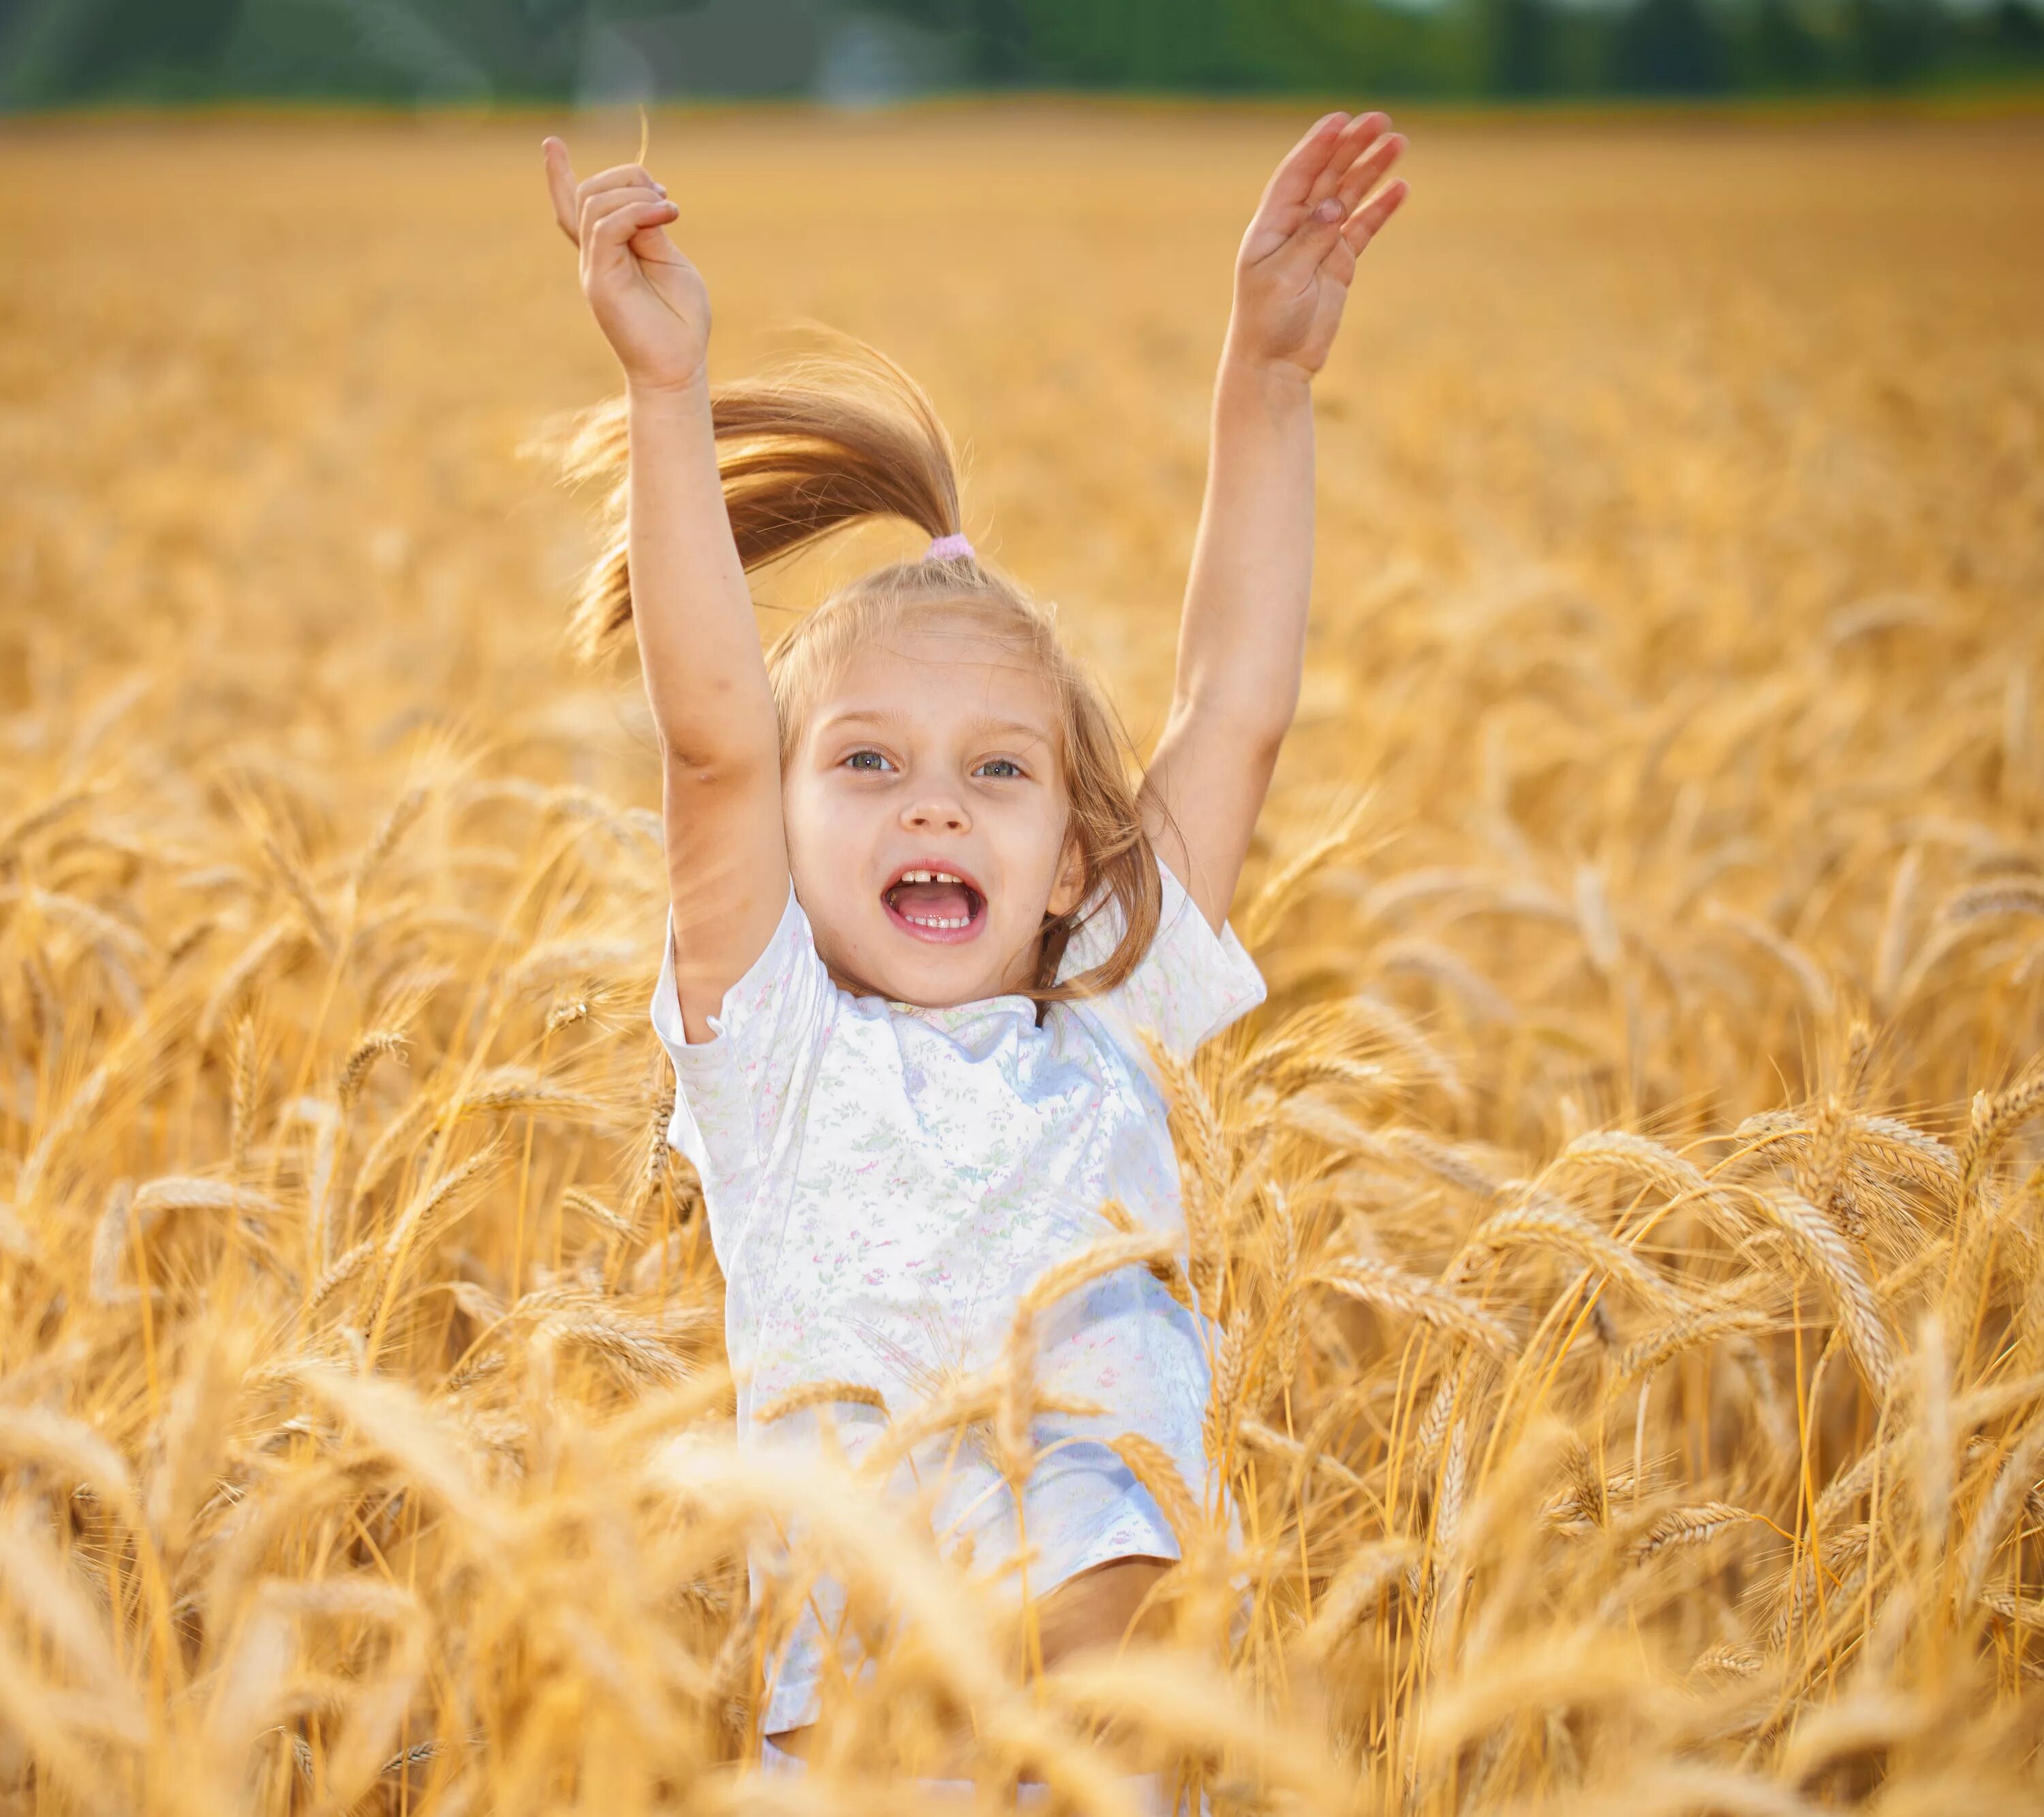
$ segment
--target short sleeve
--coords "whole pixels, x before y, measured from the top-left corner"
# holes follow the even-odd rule
[[[1229,924],[1216,935],[1171,870],[1158,862],[1162,899],[1158,932],[1128,979],[1089,1002],[1138,1039],[1144,1031],[1154,1032],[1170,1051],[1185,1057],[1263,1001],[1267,990],[1257,966]],[[1110,897],[1085,921],[1073,937],[1058,969],[1061,981],[1105,962],[1118,943],[1124,924],[1118,905]]]
[[[667,1139],[694,1163],[704,1183],[721,1263],[724,1259],[720,1223],[742,1217],[752,1200],[791,1104],[799,1099],[822,1048],[836,992],[815,948],[812,929],[791,889],[783,914],[766,947],[745,974],[727,990],[719,1012],[706,1018],[713,1038],[697,1043],[686,1039],[676,984],[672,910],[669,909],[661,974],[651,1005],[652,1024],[675,1070],[678,1092]]]

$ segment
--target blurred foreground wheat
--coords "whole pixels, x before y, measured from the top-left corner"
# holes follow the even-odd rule
[[[1414,130],[1414,199],[1323,385],[1318,626],[1304,711],[1238,920],[1272,984],[1270,1008],[1174,1081],[1198,1298],[1224,1330],[1209,1436],[1243,1511],[1243,1550],[1218,1549],[1212,1492],[1126,1446],[1181,1535],[1171,1644],[1018,1679],[993,1605],[859,1478],[733,1449],[717,1277],[694,1188],[659,1141],[667,1087],[644,1017],[663,912],[654,773],[629,681],[574,673],[557,637],[581,520],[513,451],[539,420],[611,385],[539,197],[533,124],[16,126],[0,148],[0,1800],[36,1813],[907,1809],[938,1718],[970,1712],[988,1788],[1032,1754],[1076,1807],[1125,1810],[1124,1769],[1189,1769],[1222,1809],[1775,1814],[2037,1808],[2044,1619],[2044,755],[2039,748],[2044,140],[2032,126]],[[1143,728],[1164,695],[1229,255],[1289,114],[1032,110],[834,121],[768,114],[659,122],[654,148],[717,298],[724,371],[743,370],[774,323],[808,313],[873,339],[924,377],[974,454],[969,528],[1051,597]],[[798,1515],[881,1655],[875,1678],[830,1700],[819,1777],[793,1787],[747,1773],[759,1665],[741,1560],[745,1537]],[[1027,1441],[1027,1321],[1003,1370],[892,1419]],[[1158,1259],[1108,1223],[1079,1271]],[[808,597],[829,562],[768,586],[770,609]],[[797,1606],[801,1571],[771,1586],[770,1623]]]

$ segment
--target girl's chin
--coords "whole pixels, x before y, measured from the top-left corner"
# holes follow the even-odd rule
[[[930,939],[914,937],[912,947],[904,939],[887,940],[872,967],[874,985],[890,1001],[930,1009],[950,1008],[1013,994],[1024,988],[1010,981],[1014,966],[993,963],[997,940],[981,916],[964,940],[949,930],[951,938]]]

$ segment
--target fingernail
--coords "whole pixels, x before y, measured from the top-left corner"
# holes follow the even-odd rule
[[[655,182],[654,186],[662,198],[667,197],[667,193],[663,185]]]
[[[1338,198],[1328,197],[1322,201],[1314,209],[1314,217],[1323,221],[1331,221],[1340,218],[1342,210]]]

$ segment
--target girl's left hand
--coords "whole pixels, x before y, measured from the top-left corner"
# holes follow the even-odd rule
[[[1236,266],[1228,353],[1234,359],[1296,373],[1308,381],[1323,365],[1335,335],[1359,255],[1410,192],[1404,179],[1393,181],[1364,201],[1405,147],[1404,135],[1388,131],[1389,116],[1374,111],[1352,117],[1339,112],[1324,117],[1289,152],[1273,175],[1241,244]]]

